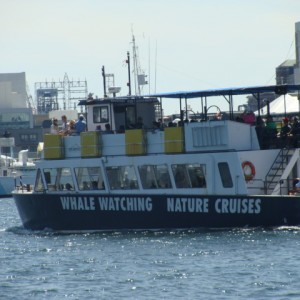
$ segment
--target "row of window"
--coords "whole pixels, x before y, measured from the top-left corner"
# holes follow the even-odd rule
[[[143,189],[167,189],[173,187],[171,177],[172,175],[176,188],[206,188],[206,180],[205,176],[206,172],[205,165],[197,164],[175,164],[171,165],[171,175],[166,164],[159,165],[143,165],[138,167],[138,173],[140,180]],[[79,167],[74,169],[76,185],[73,178],[71,168],[49,168],[39,169],[38,172],[35,188],[36,191],[43,191],[46,189],[50,191],[69,190],[75,190],[75,186],[80,190],[101,190],[106,189],[105,183],[102,172],[101,167]],[[110,190],[122,190],[126,189],[135,190],[140,188],[136,172],[134,166],[118,166],[114,167],[105,167],[107,181]],[[44,176],[46,187],[43,185],[42,172]]]
[[[20,134],[20,140],[26,142],[35,142],[39,139],[38,138],[37,134]]]
[[[165,163],[158,165],[143,165],[138,167],[138,172],[143,189],[167,189],[173,187],[171,177],[172,175],[176,188],[206,188],[206,170],[205,165],[199,164],[175,164],[171,165],[171,176]],[[48,190],[52,191],[65,190],[75,190],[75,185],[72,174],[71,168],[46,168],[41,171],[39,168],[36,182],[35,191],[41,191]],[[135,190],[140,188],[135,170],[133,166],[118,166],[114,167],[106,167],[105,170],[110,190],[121,190],[128,189]],[[106,189],[102,172],[100,167],[79,167],[74,169],[76,183],[79,190],[102,190]],[[233,188],[233,183],[228,163],[222,162],[217,164],[222,183],[224,188]],[[42,172],[44,175],[46,187],[43,185]]]

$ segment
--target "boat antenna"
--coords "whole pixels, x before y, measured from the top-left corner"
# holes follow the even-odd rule
[[[147,84],[148,84],[148,81],[146,79],[147,77],[141,69],[139,61],[138,52],[138,48],[136,45],[135,41],[135,37],[132,29],[132,41],[133,61],[133,72],[134,76],[135,92],[137,95],[141,95],[141,87]]]
[[[128,50],[127,54],[127,58],[126,62],[128,65],[128,81],[127,85],[129,89],[129,91],[128,95],[131,96],[131,84],[130,69],[130,54]]]
[[[105,73],[105,68],[106,67],[102,66],[102,70],[103,84],[104,94],[104,98],[107,98],[106,90],[106,86]]]

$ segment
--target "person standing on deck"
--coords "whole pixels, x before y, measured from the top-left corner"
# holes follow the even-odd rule
[[[66,115],[64,115],[61,117],[62,123],[61,129],[59,133],[63,135],[66,135],[68,132],[68,126],[67,119]]]
[[[77,134],[81,134],[79,133],[84,132],[86,131],[86,123],[84,119],[84,116],[81,114],[79,117],[78,121],[75,124],[75,130]]]
[[[50,133],[53,134],[58,134],[59,132],[58,122],[57,118],[53,118],[51,127],[50,128]]]

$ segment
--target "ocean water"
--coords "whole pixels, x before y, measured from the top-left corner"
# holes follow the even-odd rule
[[[265,229],[206,230],[141,232],[119,232],[84,234],[60,234],[53,232],[32,232],[23,229],[12,198],[0,199],[0,299],[300,299],[300,227]]]

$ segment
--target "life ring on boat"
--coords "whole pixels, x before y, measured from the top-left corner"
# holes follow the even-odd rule
[[[248,161],[245,161],[242,163],[242,167],[244,175],[246,181],[249,181],[253,179],[256,173],[255,167],[252,162]]]

